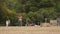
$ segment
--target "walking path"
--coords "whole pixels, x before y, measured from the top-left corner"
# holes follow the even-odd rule
[[[13,27],[14,26],[10,27],[0,27],[0,34],[60,34],[60,27],[36,27],[32,26],[31,28],[31,26],[27,27],[17,27],[19,26]]]

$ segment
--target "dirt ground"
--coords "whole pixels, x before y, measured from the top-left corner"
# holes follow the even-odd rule
[[[60,27],[59,26],[57,27],[58,26],[50,27],[43,27],[37,26],[39,27],[35,26],[31,26],[27,27],[28,26],[22,27],[15,26],[17,27],[13,26],[6,27],[4,26],[5,27],[0,26],[0,34],[60,34]]]

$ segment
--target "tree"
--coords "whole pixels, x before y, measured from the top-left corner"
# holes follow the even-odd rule
[[[0,1],[0,14],[1,18],[0,16],[1,19],[0,22],[4,22],[2,23],[6,22],[2,20],[4,20],[9,19],[7,18],[11,19],[12,26],[13,25],[18,25],[19,24],[17,20],[18,20],[18,16],[23,16],[23,24],[24,24],[28,21],[29,21],[33,22],[37,24],[37,22],[43,22],[44,21],[44,17],[46,17],[49,19],[55,19],[57,16],[59,12],[60,14],[60,9],[59,11],[60,7],[59,1],[60,2],[59,0],[4,0],[6,1],[3,0],[3,3],[2,1],[1,3],[2,0],[1,0]],[[46,16],[46,15],[47,15],[48,16]]]

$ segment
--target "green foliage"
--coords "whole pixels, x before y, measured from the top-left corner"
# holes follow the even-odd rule
[[[1,15],[0,20],[0,24],[3,23],[1,24],[5,24],[6,19],[10,19],[11,21],[11,25],[15,25],[15,26],[19,24],[18,21],[18,16],[23,16],[23,25],[27,23],[26,22],[30,21],[31,22],[35,23],[39,22],[43,22],[45,18],[51,19],[55,19],[59,14],[60,16],[60,1],[58,0],[6,0],[3,2],[1,2],[1,0],[0,1],[0,17]]]

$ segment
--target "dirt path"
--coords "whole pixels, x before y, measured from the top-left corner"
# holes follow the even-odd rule
[[[60,27],[0,27],[0,34],[60,34]]]

